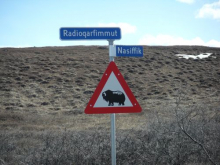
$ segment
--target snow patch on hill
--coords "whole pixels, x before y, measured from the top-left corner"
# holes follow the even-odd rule
[[[213,54],[211,53],[202,53],[198,55],[194,55],[180,54],[176,54],[176,56],[180,57],[178,58],[183,58],[187,59],[191,58],[196,59],[200,59],[207,58],[211,55]]]

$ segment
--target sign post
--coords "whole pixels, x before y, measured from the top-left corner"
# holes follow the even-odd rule
[[[116,165],[116,142],[115,144],[116,138],[115,123],[115,113],[112,113],[111,116],[111,153],[112,165]],[[109,44],[109,59],[110,63],[112,61],[114,61],[114,57],[112,55],[114,50],[114,46],[113,44],[114,40],[108,40]]]
[[[116,133],[115,128],[115,113],[114,113],[112,114],[111,115],[111,151],[112,165],[116,165],[116,142],[115,144],[116,139],[116,135],[115,131]]]
[[[88,104],[85,110],[85,114],[90,114],[111,113],[111,157],[112,165],[116,165],[116,144],[115,113],[137,113],[143,111],[124,79],[114,62],[114,57],[118,56],[123,57],[143,57],[143,47],[139,46],[114,46],[114,40],[121,39],[121,32],[120,28],[114,27],[107,27],[109,28],[101,27],[84,28],[76,27],[71,28],[69,27],[60,28],[60,39],[63,40],[108,40],[109,46],[109,63],[108,67],[104,73],[102,78]]]

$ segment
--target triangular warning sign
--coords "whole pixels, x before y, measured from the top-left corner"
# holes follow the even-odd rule
[[[134,113],[141,112],[142,109],[127,84],[117,67],[114,61],[110,62],[97,87],[86,108],[85,111],[86,114],[91,114],[110,113]]]

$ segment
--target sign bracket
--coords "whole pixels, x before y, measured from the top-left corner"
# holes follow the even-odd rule
[[[114,45],[114,40],[108,40],[109,44],[109,52],[110,62],[113,61],[114,61],[114,57],[116,56],[116,47]]]

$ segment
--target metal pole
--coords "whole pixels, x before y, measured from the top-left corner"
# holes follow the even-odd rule
[[[115,140],[116,142],[115,127],[115,113],[114,113],[112,114],[111,115],[111,153],[112,161],[112,165],[116,165],[116,145]]]
[[[111,155],[112,165],[116,165],[116,144],[115,140],[116,141],[115,126],[115,113],[111,114]],[[113,61],[114,61],[114,57],[112,55],[113,51],[112,53],[113,49],[113,44],[114,40],[109,40],[109,58],[110,62]]]

